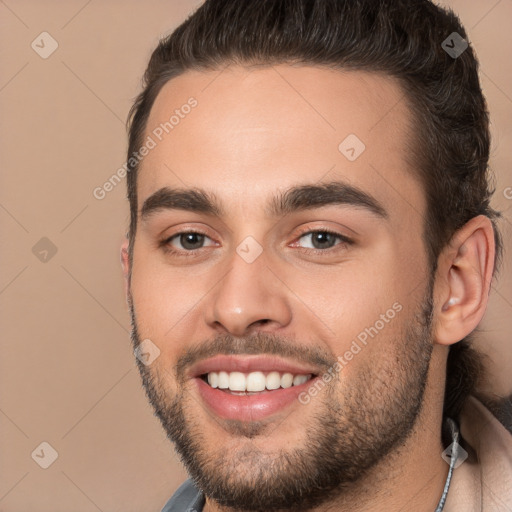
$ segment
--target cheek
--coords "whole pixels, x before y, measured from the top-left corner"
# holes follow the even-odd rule
[[[377,264],[370,261],[353,260],[336,267],[324,269],[320,272],[300,273],[296,272],[290,275],[290,286],[310,309],[312,321],[320,322],[329,328],[325,331],[333,340],[331,350],[338,354],[344,352],[353,340],[366,329],[374,327],[377,322],[378,331],[389,330],[399,306],[392,307],[401,297],[400,283],[389,264],[382,263],[391,260],[389,258],[380,257]],[[360,336],[364,340],[364,333]]]
[[[131,293],[139,335],[143,339],[150,338],[159,348],[162,355],[167,355],[174,345],[168,341],[173,335],[173,330],[178,321],[185,313],[183,309],[186,302],[184,298],[187,292],[187,288],[169,280],[169,273],[162,269],[152,258],[140,251],[134,254],[134,260],[131,283]]]

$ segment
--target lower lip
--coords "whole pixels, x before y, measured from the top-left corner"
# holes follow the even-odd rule
[[[236,395],[212,387],[201,378],[195,378],[200,396],[209,409],[221,418],[225,419],[236,420],[247,422],[256,421],[260,421],[281,411],[295,403],[299,403],[298,396],[309,388],[319,377],[316,377],[300,385],[250,395]]]

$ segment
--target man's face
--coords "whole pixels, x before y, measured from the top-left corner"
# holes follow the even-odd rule
[[[248,510],[311,507],[351,484],[408,438],[422,403],[432,345],[428,320],[430,291],[425,249],[422,240],[426,198],[408,166],[412,124],[401,90],[393,80],[374,74],[282,65],[250,70],[231,66],[222,71],[188,72],[169,82],[156,97],[145,131],[157,144],[143,160],[138,177],[139,218],[134,246],[130,293],[135,345],[148,338],[161,352],[149,366],[138,363],[149,399],[191,473],[209,496],[222,503]],[[181,118],[168,133],[156,130],[178,109]],[[198,197],[211,199],[214,209],[199,208]],[[192,189],[201,192],[192,198],[171,195]],[[198,102],[194,108],[181,109],[191,96]],[[317,187],[301,192],[295,189],[305,186]]]

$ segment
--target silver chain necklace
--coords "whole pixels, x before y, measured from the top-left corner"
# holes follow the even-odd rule
[[[453,441],[452,446],[449,470],[441,498],[434,512],[442,512],[446,501],[449,488],[451,481],[452,476],[455,465],[458,459],[459,449],[459,430],[457,424],[451,419],[447,417],[446,421],[451,432]]]

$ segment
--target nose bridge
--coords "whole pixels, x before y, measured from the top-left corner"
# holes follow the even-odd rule
[[[234,251],[227,265],[227,270],[215,288],[212,294],[207,312],[207,323],[216,328],[222,327],[234,335],[243,335],[251,325],[260,322],[273,329],[287,325],[291,319],[291,313],[284,288],[267,267],[269,263],[267,256],[260,245],[255,240],[248,237]]]

